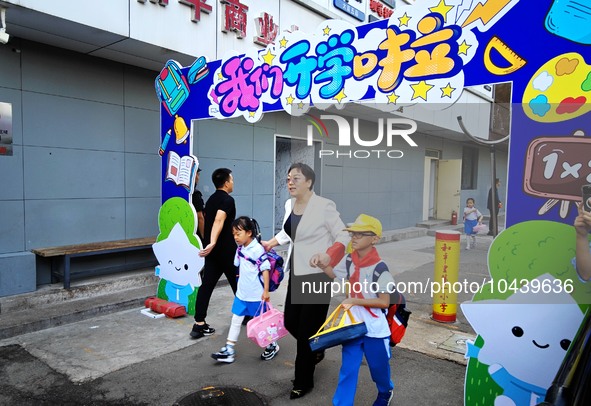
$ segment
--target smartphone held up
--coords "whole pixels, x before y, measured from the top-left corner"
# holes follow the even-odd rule
[[[587,184],[582,186],[582,196],[583,210],[587,212],[591,212],[591,184]]]

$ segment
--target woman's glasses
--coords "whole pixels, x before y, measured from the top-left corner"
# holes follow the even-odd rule
[[[306,179],[303,177],[297,176],[293,176],[295,177],[288,177],[287,179],[287,183],[291,183],[290,182],[294,184],[300,183],[302,181]]]

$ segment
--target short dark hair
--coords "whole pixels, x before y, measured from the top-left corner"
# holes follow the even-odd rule
[[[226,182],[230,180],[230,176],[232,172],[230,169],[226,168],[217,168],[212,174],[212,181],[217,190],[218,189],[222,187],[223,187]]]
[[[313,169],[311,167],[304,163],[298,162],[300,163],[295,163],[290,166],[288,171],[288,175],[292,170],[293,169],[298,169],[304,176],[306,180],[311,180],[311,184],[309,189],[312,190],[313,186],[315,182],[315,173]]]

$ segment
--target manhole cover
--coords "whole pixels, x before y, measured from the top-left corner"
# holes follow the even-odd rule
[[[199,391],[186,396],[176,402],[174,406],[233,406],[237,405],[244,406],[266,406],[267,404],[262,397],[250,389],[237,387],[206,387]]]

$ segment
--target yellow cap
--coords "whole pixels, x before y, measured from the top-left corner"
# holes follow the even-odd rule
[[[355,221],[355,222],[345,229],[346,231],[355,232],[372,232],[379,237],[383,236],[382,235],[382,227],[381,222],[377,219],[371,216],[364,214],[360,214]]]

